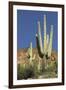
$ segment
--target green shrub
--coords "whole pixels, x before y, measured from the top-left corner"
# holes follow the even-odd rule
[[[38,74],[37,67],[33,65],[32,67],[32,65],[28,65],[25,67],[21,66],[23,65],[18,65],[17,73],[18,72],[17,74],[18,78],[17,77],[18,80],[23,79],[33,78],[37,78],[38,76]]]

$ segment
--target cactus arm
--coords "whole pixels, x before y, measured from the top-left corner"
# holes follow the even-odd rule
[[[43,58],[43,53],[41,53],[39,41],[37,33],[36,35],[36,41],[38,53],[41,58]]]
[[[49,35],[47,33],[47,46],[48,48],[49,40]]]
[[[30,58],[32,61],[32,41],[30,44]]]
[[[46,49],[47,47],[46,42],[47,44],[46,39],[46,15],[44,15],[44,54],[46,54]]]
[[[41,32],[40,21],[38,21],[38,36],[40,47],[41,52],[43,53],[43,49],[42,42]]]
[[[49,35],[47,33],[47,39],[46,37],[47,41],[47,52],[48,52],[49,40]]]
[[[51,29],[50,36],[50,40],[48,48],[48,55],[50,58],[52,50],[52,46],[53,34],[53,25],[51,25]]]

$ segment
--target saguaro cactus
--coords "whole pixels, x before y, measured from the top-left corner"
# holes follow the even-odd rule
[[[44,43],[43,41],[44,45],[43,43],[44,46],[42,46],[42,40],[41,33],[40,22],[38,20],[38,35],[36,35],[37,44],[38,48],[38,50],[40,53],[38,54],[41,54],[40,57],[43,58],[43,56],[47,54],[49,58],[51,55],[52,49],[52,45],[53,33],[53,25],[51,25],[50,40],[49,41],[49,36],[50,35],[46,34],[46,15],[44,15],[44,41],[43,39]],[[42,55],[42,56],[41,57],[41,55]]]
[[[35,53],[33,57],[32,47],[32,43],[31,41],[30,46],[28,50],[28,53],[30,61],[31,62],[33,62],[31,61],[35,59]]]
[[[38,35],[36,35],[37,44],[39,55],[42,59],[45,53],[46,54],[47,45],[47,41],[46,38],[47,40],[46,29],[46,15],[44,15],[44,38],[43,42],[44,40],[43,45],[42,47],[42,40],[41,33],[40,22],[38,20]]]
[[[44,15],[44,32],[43,45],[42,44],[41,30],[40,26],[40,22],[38,20],[38,36],[36,33],[36,38],[38,51],[39,56],[44,60],[45,69],[47,66],[47,60],[50,56],[51,58],[52,47],[53,33],[53,25],[51,25],[50,38],[49,37],[49,36],[46,32],[46,15]]]

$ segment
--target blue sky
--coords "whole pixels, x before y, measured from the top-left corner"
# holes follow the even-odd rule
[[[43,28],[44,24],[44,15],[46,15],[47,19],[47,34],[50,34],[50,25],[53,25],[54,26],[53,35],[53,46],[52,44],[53,50],[54,48],[57,52],[58,48],[58,13],[57,12],[43,11],[38,11],[24,10],[17,10],[17,49],[24,48],[28,48],[30,44],[31,41],[34,49],[36,46],[36,37],[35,36],[37,32],[38,34],[38,27],[37,22],[40,21],[41,27],[41,33],[43,38],[43,30],[44,26]]]

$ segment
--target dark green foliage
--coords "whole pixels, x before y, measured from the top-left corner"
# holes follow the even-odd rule
[[[21,65],[19,69],[19,65],[18,67],[18,79],[25,79],[30,78],[34,76],[34,73],[32,67],[25,67],[25,68],[22,66]]]
[[[18,73],[17,77],[18,75],[18,80],[23,79],[33,78],[37,78],[38,77],[38,73],[37,68],[36,66],[29,65],[25,67],[18,65]]]
[[[53,61],[50,63],[49,64],[47,68],[44,73],[46,76],[44,77],[49,78],[53,77],[51,78],[56,77],[57,77],[57,72],[58,66],[57,65],[57,61]]]
[[[24,79],[26,79],[34,77],[34,72],[33,67],[29,67],[25,68],[23,75],[24,73]]]

